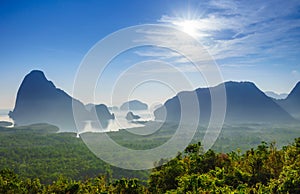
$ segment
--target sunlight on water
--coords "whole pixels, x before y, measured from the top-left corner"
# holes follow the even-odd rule
[[[142,121],[143,122],[150,121],[154,120],[154,116],[151,112],[146,110],[140,111],[132,111],[135,115],[139,115],[141,118],[137,120],[135,120],[136,122],[134,123],[126,119],[126,114],[129,112],[125,111],[121,111],[119,110],[117,111],[113,111],[115,118],[114,120],[108,120],[107,126],[106,127],[102,127],[99,123],[98,121],[92,121],[90,120],[84,121],[84,128],[81,130],[79,130],[79,135],[80,133],[91,132],[102,132],[117,131],[121,129],[124,129],[142,127],[146,125],[142,124],[141,124]],[[76,137],[79,137],[78,133]]]

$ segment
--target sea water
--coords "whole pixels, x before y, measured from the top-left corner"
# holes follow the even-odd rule
[[[127,111],[117,110],[111,112],[114,113],[115,117],[116,118],[112,120],[108,120],[107,126],[103,127],[102,128],[100,123],[100,125],[94,124],[100,122],[98,121],[89,121],[91,120],[84,121],[84,125],[83,129],[79,130],[79,133],[92,132],[102,132],[117,131],[121,129],[127,129],[132,128],[143,127],[144,125],[143,123],[145,122],[154,120],[154,116],[152,112],[148,110],[143,110],[133,111],[132,110],[133,114],[140,116],[141,118],[137,120],[133,120],[136,122],[129,121],[126,119]]]
[[[154,120],[154,116],[152,111],[148,110],[141,110],[133,111],[132,110],[133,114],[140,116],[141,118],[137,120],[134,120],[137,122],[128,121],[126,118],[128,111],[116,110],[112,111],[111,112],[115,114],[115,118],[114,120],[110,120],[106,121],[108,122],[106,127],[100,127],[100,126],[97,121],[89,121],[91,120],[84,121],[84,126],[83,128],[78,130],[77,133],[92,132],[102,132],[117,131],[121,129],[127,129],[132,128],[143,127],[144,126],[143,122],[151,121]],[[15,122],[8,116],[9,110],[4,109],[0,109],[0,121],[5,121],[13,123]],[[61,129],[58,131],[63,132],[76,132],[75,130],[71,130]],[[93,123],[97,123],[94,126]]]

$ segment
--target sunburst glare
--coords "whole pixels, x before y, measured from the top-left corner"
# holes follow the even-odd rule
[[[197,37],[198,33],[197,30],[198,32],[197,27],[197,22],[194,20],[184,20],[180,22],[177,23],[179,24],[177,24],[180,29],[191,36],[196,37]]]

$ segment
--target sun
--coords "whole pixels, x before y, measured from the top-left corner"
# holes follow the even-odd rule
[[[184,20],[177,23],[177,24],[180,29],[184,32],[190,35],[190,36],[197,37],[198,34],[197,23],[195,20]]]

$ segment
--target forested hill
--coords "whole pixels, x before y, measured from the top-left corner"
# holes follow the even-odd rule
[[[39,179],[23,179],[8,169],[4,169],[0,171],[0,193],[232,193],[300,193],[300,138],[297,138],[293,144],[285,146],[279,151],[273,143],[268,144],[263,142],[256,148],[251,149],[242,154],[239,151],[227,153],[217,153],[211,150],[205,153],[202,150],[201,143],[193,144],[189,145],[183,153],[179,153],[176,157],[166,162],[162,160],[156,164],[164,164],[153,169],[147,182],[136,179],[127,179],[123,178],[115,180],[111,180],[106,175],[76,181],[62,177],[48,185],[41,184]]]

